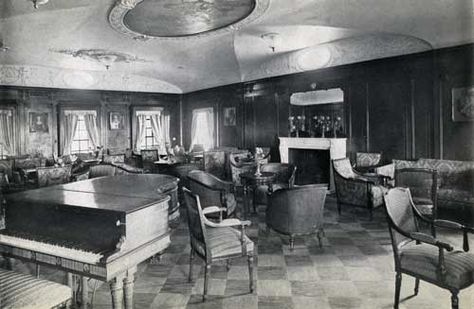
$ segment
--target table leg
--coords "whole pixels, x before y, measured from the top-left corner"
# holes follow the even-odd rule
[[[243,215],[244,219],[247,219],[249,211],[248,194],[248,189],[249,191],[248,185],[245,184],[243,187]]]
[[[134,275],[135,271],[130,269],[123,281],[124,285],[124,289],[125,309],[133,309],[133,302],[134,282]]]
[[[113,279],[110,283],[110,289],[112,300],[112,308],[115,309],[123,309],[123,291],[124,293],[123,286],[123,279],[124,279],[123,275]]]

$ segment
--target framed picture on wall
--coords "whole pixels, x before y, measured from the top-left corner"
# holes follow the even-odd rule
[[[124,114],[121,112],[110,112],[109,115],[109,126],[110,130],[120,130],[124,129]]]
[[[46,133],[49,131],[48,122],[48,113],[29,112],[29,132],[34,133]]]
[[[452,117],[453,121],[457,122],[470,121],[474,121],[474,85],[468,87],[452,88]]]
[[[224,126],[235,126],[236,124],[236,108],[234,107],[226,107],[228,108],[224,108]]]

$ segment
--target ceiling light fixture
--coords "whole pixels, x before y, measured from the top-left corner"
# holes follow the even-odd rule
[[[49,0],[31,0],[33,3],[35,9],[39,9],[37,8],[41,5],[43,5],[49,2]]]
[[[270,33],[266,33],[261,35],[261,37],[267,44],[272,51],[274,53],[278,46],[279,47],[281,42],[281,38],[279,34],[277,33],[272,33],[274,32]]]

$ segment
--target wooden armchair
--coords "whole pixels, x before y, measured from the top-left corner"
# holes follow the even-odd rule
[[[230,182],[224,181],[207,172],[199,170],[193,170],[188,173],[189,188],[192,192],[200,197],[201,205],[204,209],[211,206],[216,206],[224,209],[225,217],[228,217],[235,213],[237,203],[233,191],[233,184]]]
[[[237,219],[227,219],[217,223],[208,220],[205,215],[222,210],[218,207],[210,207],[202,209],[199,196],[192,193],[186,188],[184,188],[187,210],[188,224],[191,245],[189,275],[188,280],[192,282],[192,274],[193,260],[196,255],[205,261],[205,268],[203,300],[206,300],[211,266],[213,262],[221,260],[229,260],[234,258],[247,257],[249,273],[249,283],[250,293],[253,293],[253,267],[254,243],[245,234],[245,227],[250,225],[251,221],[241,221]],[[233,227],[241,227],[239,230]]]
[[[459,309],[458,291],[471,286],[474,282],[474,255],[467,252],[469,248],[468,233],[474,233],[474,229],[454,222],[442,220],[428,220],[419,213],[412,200],[409,188],[393,188],[384,196],[387,218],[395,260],[396,284],[394,308],[399,308],[402,273],[416,278],[415,283],[414,295],[418,294],[420,279],[442,288],[447,289],[451,292],[451,303],[453,309]],[[449,244],[439,240],[432,235],[421,233],[418,227],[419,219],[436,227],[448,228],[463,233],[463,246],[464,252],[455,249]]]

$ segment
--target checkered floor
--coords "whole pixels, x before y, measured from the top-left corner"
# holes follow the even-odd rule
[[[136,277],[134,298],[135,308],[273,308],[393,308],[394,286],[393,258],[390,241],[382,210],[376,210],[373,221],[368,221],[368,214],[365,210],[345,207],[342,216],[338,217],[334,198],[328,197],[325,213],[325,236],[323,249],[319,248],[316,236],[310,236],[296,239],[294,251],[289,250],[288,238],[266,229],[264,221],[264,206],[259,207],[258,214],[251,217],[253,224],[247,233],[256,244],[257,255],[255,259],[255,292],[250,294],[248,288],[248,271],[246,258],[234,260],[228,273],[224,263],[212,265],[209,298],[206,302],[202,303],[203,277],[203,264],[197,257],[194,269],[194,281],[188,284],[187,277],[189,266],[189,240],[186,222],[182,222],[172,233],[172,243],[159,262],[141,264]],[[404,275],[402,285],[402,303],[399,308],[450,308],[450,293],[422,281],[419,295],[413,298],[414,279]],[[97,291],[94,298],[94,308],[111,308],[108,285],[102,285]],[[474,286],[459,293],[461,308],[474,309]],[[457,246],[461,247],[461,238],[444,232],[442,236],[447,238]],[[474,243],[471,239],[471,247],[474,248]]]

